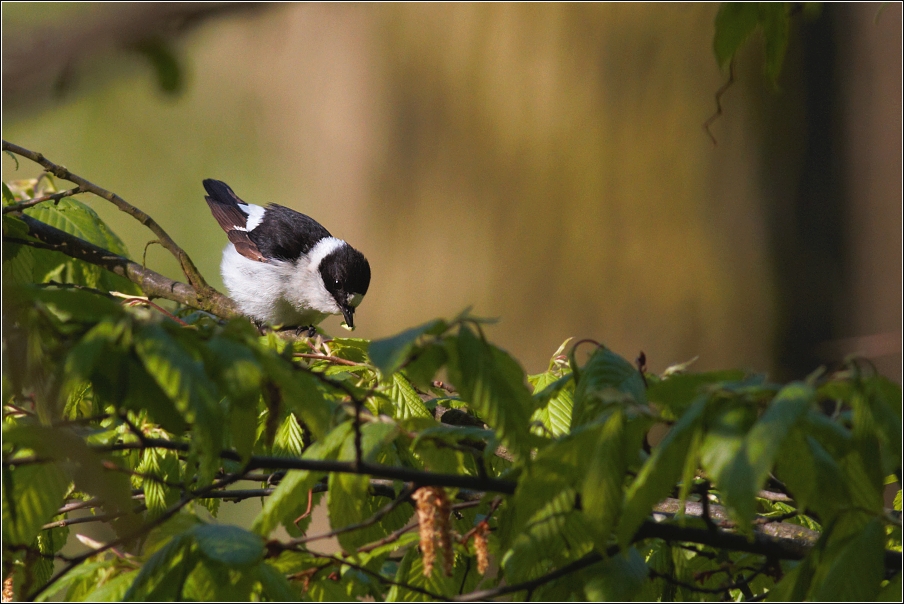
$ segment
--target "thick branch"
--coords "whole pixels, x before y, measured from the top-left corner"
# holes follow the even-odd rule
[[[492,478],[450,474],[443,474],[398,467],[380,465],[362,461],[361,463],[318,460],[264,456],[251,456],[246,465],[246,470],[269,468],[286,470],[295,469],[327,473],[346,473],[361,474],[414,483],[419,486],[444,486],[484,492],[494,492],[513,495],[517,482]],[[98,447],[105,451],[140,449],[148,447],[160,448],[188,452],[189,444],[160,439],[147,438],[145,443],[120,443],[110,446]],[[220,453],[221,458],[236,461],[242,461],[240,455],[233,451],[225,450]]]
[[[42,154],[34,152],[4,140],[2,144],[2,149],[29,159],[41,165],[44,169],[57,177],[77,184],[82,191],[92,193],[114,204],[117,208],[133,217],[153,232],[159,240],[161,245],[166,249],[177,259],[189,283],[203,295],[207,295],[215,291],[206,282],[186,252],[174,242],[159,224],[143,211],[132,205],[114,193],[102,188],[71,172],[67,169],[46,159]]]
[[[32,241],[5,239],[7,241],[60,252],[69,256],[94,264],[123,277],[137,284],[148,297],[167,299],[206,311],[222,318],[232,318],[240,315],[233,301],[229,298],[209,287],[202,293],[189,285],[169,279],[126,258],[122,257],[28,216],[23,214],[21,218],[29,228],[30,234],[41,241],[43,245]]]

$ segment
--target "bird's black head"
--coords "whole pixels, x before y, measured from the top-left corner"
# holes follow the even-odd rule
[[[336,301],[342,313],[349,328],[354,328],[354,315],[355,309],[368,290],[371,276],[369,264],[364,255],[350,246],[346,243],[322,259],[319,269],[325,287]]]

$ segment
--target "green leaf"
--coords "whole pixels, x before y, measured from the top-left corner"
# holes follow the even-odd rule
[[[136,334],[135,350],[148,373],[193,427],[192,448],[198,453],[201,464],[201,482],[206,483],[211,480],[219,464],[219,453],[223,443],[223,428],[224,420],[221,409],[217,402],[216,390],[205,371],[203,362],[186,347],[188,334],[169,334],[160,324],[148,324],[141,327]]]
[[[648,576],[649,570],[643,558],[635,547],[631,547],[626,551],[607,559],[595,569],[590,578],[584,585],[584,590],[588,601],[625,602],[632,602],[640,591]]]
[[[4,467],[4,485],[2,501],[3,536],[4,542],[26,546],[30,545],[41,530],[42,525],[50,521],[62,504],[70,483],[69,478],[55,465],[46,463],[14,466],[9,471]]]
[[[747,455],[753,470],[755,487],[758,491],[763,485],[775,461],[781,446],[790,431],[807,411],[815,393],[811,387],[801,382],[796,382],[787,386],[782,389],[747,435],[745,445]]]
[[[787,437],[778,456],[776,472],[779,479],[785,483],[793,495],[800,509],[809,508],[818,513],[824,523],[833,517],[839,508],[850,505],[851,498],[840,466],[815,438],[808,436],[801,428],[794,428]]]
[[[623,485],[627,462],[626,457],[627,442],[625,431],[625,416],[621,409],[615,409],[601,427],[599,437],[593,448],[588,450],[587,469],[581,490],[583,514],[588,518],[591,531],[595,538],[598,551],[604,552],[614,525],[619,516],[624,498],[624,490]]]
[[[378,503],[368,495],[369,481],[368,476],[362,474],[340,473],[331,473],[329,477],[329,487],[327,502],[331,525],[335,529],[360,523],[374,514],[386,501]],[[368,423],[361,427],[361,446],[364,460],[372,460],[382,448],[392,442],[398,433],[396,426],[386,423]],[[372,540],[373,532],[380,532],[380,527],[366,529],[343,533],[338,536],[340,544],[347,551],[352,551]],[[355,433],[348,434],[339,453],[339,461],[354,461],[356,456],[355,445]]]
[[[293,413],[289,413],[278,429],[273,444],[273,455],[281,457],[290,457],[294,458],[302,456],[304,448],[304,434],[301,426],[298,420]]]
[[[450,338],[448,349],[450,357],[449,370],[450,379],[457,385],[462,396],[481,419],[496,431],[501,441],[516,459],[524,459],[528,454],[532,440],[529,430],[529,418],[533,411],[534,403],[525,383],[524,372],[514,359],[501,350],[476,337],[467,326],[462,325],[457,338]]]
[[[574,372],[576,383],[574,397],[574,406],[571,425],[572,429],[591,422],[611,404],[623,405],[628,402],[643,404],[647,401],[645,384],[637,368],[620,356],[605,347],[600,347],[591,356],[583,368]]]
[[[901,600],[902,588],[902,572],[898,571],[880,591],[876,598],[876,601],[885,602],[898,602]]]
[[[125,595],[132,584],[139,574],[138,570],[133,571],[126,571],[111,577],[100,585],[95,584],[96,588],[85,595],[82,601],[95,602],[120,602],[125,600]]]
[[[387,377],[399,370],[415,349],[418,341],[424,335],[438,335],[442,333],[448,328],[448,324],[441,320],[433,320],[418,327],[412,328],[392,337],[371,342],[368,351],[371,360],[384,376]]]
[[[258,358],[266,374],[275,382],[282,392],[282,399],[288,409],[296,413],[305,423],[315,437],[321,438],[329,431],[331,418],[336,405],[325,398],[320,382],[315,377],[304,371],[295,369],[286,360],[269,351],[261,353]]]
[[[129,258],[128,250],[119,237],[109,229],[96,212],[89,206],[71,197],[61,199],[57,204],[44,203],[25,210],[26,214],[49,225],[110,251],[117,255]]]
[[[519,531],[512,542],[510,549],[503,555],[501,563],[507,581],[514,583],[536,578],[558,566],[580,557],[592,550],[594,545],[593,532],[588,525],[586,516],[575,509],[575,491],[569,487],[558,491],[556,495],[532,515]]]
[[[198,555],[192,555],[192,538],[190,532],[173,538],[145,562],[134,581],[123,597],[124,601],[169,601],[181,599],[184,584],[198,560]]]
[[[721,383],[739,381],[745,377],[744,372],[737,370],[729,370],[687,374],[677,374],[669,376],[651,385],[646,393],[648,401],[660,404],[666,407],[677,417],[694,401],[697,395],[708,390],[717,388]]]
[[[397,373],[392,376],[392,385],[390,389],[387,393],[394,408],[393,417],[399,420],[404,420],[413,417],[433,418],[433,414],[429,411],[420,397],[408,381],[403,375]]]
[[[111,513],[122,512],[126,514],[116,520],[112,524],[119,534],[127,534],[137,526],[139,519],[136,515],[132,514],[131,485],[127,476],[123,474],[110,472],[105,469],[107,462],[101,455],[90,449],[82,439],[68,429],[33,425],[22,425],[5,429],[3,433],[4,444],[15,444],[34,450],[37,455],[53,459],[67,469],[79,490],[96,496],[103,501],[104,509]]]
[[[299,593],[287,580],[284,575],[267,563],[261,563],[258,568],[258,577],[262,588],[263,594],[268,600],[275,602],[300,601]]]
[[[412,383],[425,390],[430,388],[438,371],[448,362],[448,355],[444,346],[438,343],[431,343],[421,348],[408,364],[404,367],[404,374]]]
[[[785,2],[768,3],[770,2],[758,3],[759,15],[759,21],[763,32],[765,47],[765,71],[768,78],[775,84],[779,76],[788,45],[790,24],[789,7]]]
[[[830,541],[815,572],[807,599],[814,601],[873,601],[879,592],[880,583],[884,577],[884,547],[885,533],[880,519],[874,519],[848,538]]]
[[[750,36],[754,32],[759,20],[759,10],[757,4],[742,2],[723,2],[715,18],[715,31],[713,45],[715,56],[720,68],[724,70],[728,65],[740,47]]]
[[[681,476],[688,457],[698,453],[690,449],[695,433],[699,428],[707,403],[707,397],[701,396],[692,404],[653,451],[628,489],[626,496],[623,513],[617,529],[617,539],[624,548],[630,543],[635,533],[652,510],[652,506],[666,497]]]
[[[260,561],[264,554],[264,543],[260,535],[247,531],[237,526],[206,524],[195,527],[191,533],[197,543],[199,552],[210,560],[232,568],[248,567]]]
[[[307,505],[308,493],[321,478],[322,473],[303,470],[290,470],[265,502],[263,508],[253,522],[252,530],[259,535],[267,536],[281,523],[290,523],[302,513]],[[306,450],[302,458],[312,460],[333,460],[350,433],[351,429],[350,422],[345,422],[332,431],[322,440],[315,443]]]
[[[46,203],[26,209],[24,213],[38,220],[107,250],[117,255],[129,258],[129,253],[122,241],[101,219],[91,207],[71,197],[60,200],[57,204]],[[56,259],[52,260],[47,256],[50,265],[45,265],[41,275],[35,275],[36,281],[47,281],[52,274],[47,271],[53,266],[60,266],[62,261],[70,268],[69,277],[62,277],[62,281],[78,283],[92,287],[132,294],[140,295],[141,291],[136,285],[124,278],[82,261],[71,259],[60,254],[55,254]]]
[[[573,377],[570,373],[561,377],[557,377],[554,372],[550,371],[527,378],[534,388],[533,398],[541,405],[534,413],[531,418],[532,423],[541,422],[547,431],[535,426],[535,433],[541,436],[551,435],[557,437],[564,435],[570,430],[574,403],[574,396]]]

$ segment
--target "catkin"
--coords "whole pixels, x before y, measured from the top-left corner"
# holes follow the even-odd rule
[[[478,524],[474,533],[474,545],[477,558],[477,567],[479,574],[484,575],[489,565],[489,557],[487,539],[487,535],[489,531],[489,526],[485,520]]]
[[[442,554],[444,571],[447,576],[451,576],[454,562],[450,521],[451,503],[443,488],[437,487],[422,487],[415,491],[412,497],[416,504],[419,525],[420,541],[420,546],[423,558],[423,571],[425,576],[430,577],[436,558],[437,547]]]

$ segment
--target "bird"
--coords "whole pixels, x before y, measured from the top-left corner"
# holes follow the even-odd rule
[[[203,185],[207,193],[205,199],[214,217],[229,239],[223,253],[220,269],[225,286],[243,314],[251,318],[260,328],[264,325],[296,328],[299,333],[306,328],[314,336],[316,326],[329,315],[342,315],[346,329],[354,330],[354,313],[369,288],[371,276],[370,266],[364,255],[343,240],[333,237],[328,230],[311,217],[281,205],[271,203],[264,207],[248,203],[239,198],[227,184],[219,180],[205,179]]]

